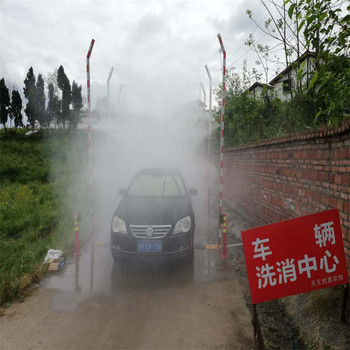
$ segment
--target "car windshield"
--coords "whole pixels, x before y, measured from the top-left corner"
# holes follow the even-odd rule
[[[173,196],[184,196],[186,193],[185,187],[181,176],[174,174],[137,174],[133,180],[128,190],[128,196],[154,196],[158,197]]]

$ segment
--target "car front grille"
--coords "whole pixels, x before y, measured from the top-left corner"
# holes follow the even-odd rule
[[[139,238],[148,239],[156,239],[164,237],[169,231],[171,227],[171,225],[130,225],[129,228],[130,226],[131,231],[135,237]]]

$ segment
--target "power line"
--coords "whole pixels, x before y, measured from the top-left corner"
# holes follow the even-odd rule
[[[240,56],[231,64],[229,65],[231,66],[227,67],[227,70],[231,69],[236,63],[250,51],[251,51],[251,48],[249,48]],[[266,37],[266,34],[265,34],[257,41],[255,42],[258,43],[265,37]],[[220,72],[215,75],[216,78],[222,74],[221,72]],[[235,57],[234,55],[233,59]],[[231,59],[232,61],[232,58]]]
[[[263,15],[258,19],[263,18],[256,26],[252,33],[250,34],[254,34],[255,31],[259,28],[260,24],[261,24],[266,21],[269,17],[270,16],[265,16]],[[236,52],[237,53],[229,58],[231,59],[228,59],[227,64],[229,64],[239,53],[245,44],[245,40],[241,45]],[[238,58],[232,63],[228,69],[232,68],[238,61],[250,51],[250,48],[247,50]],[[257,42],[258,43],[268,34],[264,34]],[[222,73],[220,72],[215,75],[215,78],[219,77]],[[272,7],[272,4],[269,8],[270,11],[273,6]],[[220,56],[220,62],[221,60],[221,54]],[[222,66],[222,61],[221,64]]]
[[[268,15],[267,17],[263,18],[256,26],[252,33],[250,34],[254,34],[255,31],[259,28],[260,24],[261,24],[267,20],[268,19]],[[245,42],[238,48],[237,53],[238,54],[240,50],[244,45],[245,47]],[[228,60],[227,64],[228,63],[233,59],[235,58],[235,55],[234,55]],[[262,17],[264,17],[263,15]]]

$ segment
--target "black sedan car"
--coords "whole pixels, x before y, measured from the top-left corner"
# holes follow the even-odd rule
[[[195,218],[190,196],[195,195],[198,191],[194,189],[187,190],[180,172],[175,169],[141,169],[134,177],[127,190],[119,190],[123,197],[112,218],[111,231],[111,249],[114,259],[118,261],[124,260],[139,261],[168,261],[193,258],[194,245]]]

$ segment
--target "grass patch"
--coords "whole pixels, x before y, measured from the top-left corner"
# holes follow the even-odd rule
[[[344,285],[339,285],[333,287],[317,290],[310,292],[292,296],[286,298],[286,304],[287,310],[290,315],[293,322],[298,329],[304,342],[306,349],[320,349],[325,350],[346,349],[350,349],[349,326],[341,322],[342,305],[344,289]],[[348,304],[346,314],[349,315],[350,307]]]
[[[87,213],[87,194],[85,176],[85,167],[87,158],[86,149],[87,137],[86,132],[62,130],[41,131],[28,137],[24,135],[26,129],[8,133],[0,131],[0,271],[0,305],[5,305],[10,302],[22,298],[28,286],[39,281],[44,276],[46,269],[42,264],[48,249],[66,249],[73,239],[73,212],[77,210]]]
[[[309,293],[309,297],[308,302],[305,306],[305,310],[306,312],[314,314],[318,316],[320,320],[328,320],[332,318],[339,320],[341,312],[343,298],[344,286],[340,285],[331,288],[327,288],[313,291],[312,293]]]

